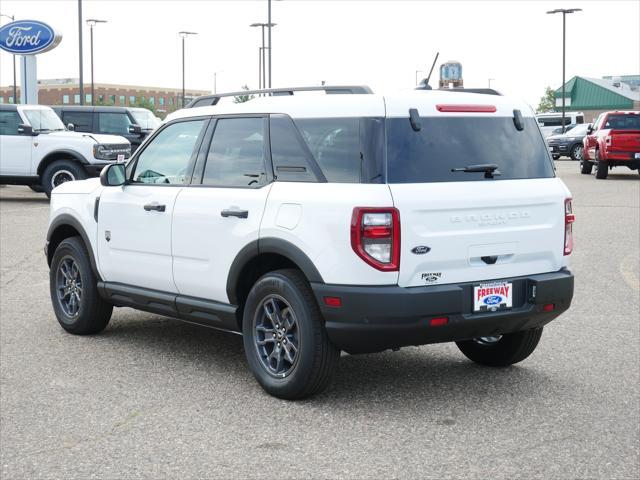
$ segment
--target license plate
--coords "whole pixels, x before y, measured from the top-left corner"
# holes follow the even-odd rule
[[[635,153],[635,154],[634,158],[636,159],[640,159],[640,153]]]
[[[484,312],[495,311],[512,308],[513,287],[511,282],[495,282],[491,283],[487,283],[474,286],[473,312]]]

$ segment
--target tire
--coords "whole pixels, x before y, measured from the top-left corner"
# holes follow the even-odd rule
[[[581,160],[580,165],[580,172],[583,174],[589,175],[592,173],[593,167],[593,163],[587,160]]]
[[[553,160],[558,160],[560,157],[560,155],[552,155]]]
[[[599,150],[595,150],[595,158],[597,165],[596,178],[599,179],[606,179],[608,175],[608,167],[607,162],[600,159],[600,157]]]
[[[59,160],[52,163],[46,168],[42,177],[42,189],[49,198],[53,189],[53,188],[67,181],[80,180],[87,178],[87,174],[80,164],[71,160]]]
[[[99,296],[97,288],[97,280],[91,267],[88,254],[82,241],[79,237],[69,237],[59,244],[53,256],[50,269],[50,295],[55,314],[62,328],[70,333],[80,335],[94,334],[103,330],[108,324],[114,307]]]
[[[478,364],[495,367],[505,367],[519,362],[525,359],[534,351],[538,344],[542,334],[543,327],[503,335],[500,337],[483,337],[476,339],[456,342],[457,346],[466,357]],[[489,341],[489,340],[499,338],[498,340]]]
[[[299,270],[287,269],[270,272],[261,277],[253,286],[246,300],[243,317],[243,331],[244,347],[250,369],[258,382],[266,392],[276,397],[292,400],[305,398],[320,392],[328,386],[332,374],[339,360],[340,351],[330,342],[325,329],[323,319],[307,280]],[[286,331],[276,332],[278,324]]]
[[[571,148],[570,152],[570,156],[572,160],[577,161],[582,161],[584,156],[584,148],[582,144],[581,143],[577,143]]]

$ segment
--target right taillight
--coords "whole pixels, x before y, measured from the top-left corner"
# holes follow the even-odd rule
[[[573,249],[573,238],[572,225],[575,220],[575,216],[572,210],[572,199],[568,197],[565,201],[565,220],[564,249],[564,255],[570,255]]]
[[[354,252],[368,264],[381,271],[395,271],[399,270],[400,254],[400,225],[398,209],[392,208],[380,208],[356,207],[353,211],[351,226],[351,242]]]

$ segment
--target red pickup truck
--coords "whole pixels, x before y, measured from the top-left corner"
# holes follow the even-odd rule
[[[584,154],[581,163],[581,173],[590,174],[595,163],[597,167],[596,178],[606,180],[609,170],[615,166],[625,166],[640,173],[640,111],[614,111],[602,113],[593,124],[587,128],[587,135],[583,138]]]

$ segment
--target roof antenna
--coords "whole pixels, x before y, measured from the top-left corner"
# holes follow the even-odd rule
[[[432,88],[429,84],[429,81],[433,71],[436,63],[439,56],[439,52],[437,52],[432,64],[431,68],[427,77],[424,79],[422,81],[418,87],[416,87],[416,90],[432,90]]]

